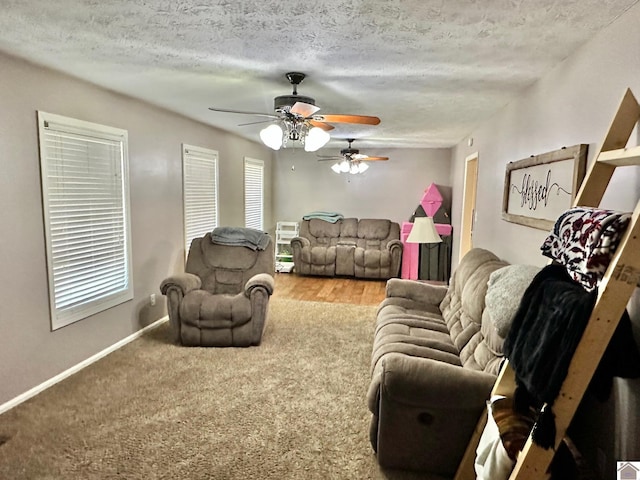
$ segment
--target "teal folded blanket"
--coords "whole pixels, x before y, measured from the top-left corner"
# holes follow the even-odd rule
[[[315,211],[310,213],[303,216],[303,220],[320,219],[331,223],[335,223],[339,220],[345,218],[342,214],[334,212]]]
[[[211,234],[211,241],[216,244],[236,246],[244,246],[254,250],[265,250],[269,243],[269,238],[268,234],[262,231],[255,229],[240,227],[216,227]]]

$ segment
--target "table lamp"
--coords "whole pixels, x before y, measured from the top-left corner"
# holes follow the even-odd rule
[[[443,242],[439,234],[438,234],[434,223],[432,217],[416,217],[414,220],[413,226],[406,240],[409,243],[438,243]]]

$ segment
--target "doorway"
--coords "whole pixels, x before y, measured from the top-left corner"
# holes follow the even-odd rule
[[[465,167],[463,193],[462,215],[460,241],[459,260],[473,247],[473,229],[476,213],[476,198],[478,170],[478,151],[465,158]]]

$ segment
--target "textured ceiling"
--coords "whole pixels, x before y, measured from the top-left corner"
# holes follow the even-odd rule
[[[477,124],[497,111],[639,0],[363,0],[249,0],[57,0],[0,0],[0,50],[40,63],[255,140],[262,125],[236,126],[259,118],[208,111],[207,106],[272,113],[274,96],[292,93],[284,73],[297,70],[309,75],[297,92],[314,98],[322,113],[377,115],[383,121],[376,127],[339,125],[332,133],[333,138],[359,137],[358,147],[447,147],[463,139]]]

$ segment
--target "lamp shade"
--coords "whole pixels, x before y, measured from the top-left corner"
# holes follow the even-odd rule
[[[406,240],[407,243],[439,243],[443,241],[437,232],[432,217],[416,217],[414,220],[413,226],[409,235]]]
[[[332,165],[331,168],[334,172],[338,174],[341,173],[341,166],[339,162]]]
[[[318,127],[312,127],[308,132],[305,139],[304,143],[304,147],[305,151],[312,152],[317,150],[325,145],[330,139],[330,135],[325,131]]]
[[[260,137],[264,144],[270,148],[274,150],[278,150],[281,148],[283,140],[283,131],[279,124],[273,124],[265,128],[260,131]]]

